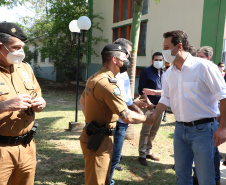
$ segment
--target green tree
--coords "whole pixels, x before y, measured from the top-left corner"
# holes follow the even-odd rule
[[[134,98],[135,80],[135,76],[137,57],[138,47],[140,30],[140,26],[142,13],[144,0],[135,0],[134,3],[133,17],[132,22],[131,31],[130,40],[133,44],[132,51],[132,56],[131,67],[129,71],[128,70],[130,79],[131,93]],[[158,2],[159,4],[160,0],[155,0],[157,4]]]
[[[70,21],[78,19],[80,17],[88,14],[88,5],[86,0],[49,0],[44,4],[40,4],[37,6],[39,16],[32,20],[28,17],[24,18],[24,24],[26,25],[33,21],[33,23],[26,31],[28,34],[30,39],[48,33],[44,36],[43,36],[41,41],[42,45],[38,46],[42,56],[46,57],[50,57],[54,64],[55,68],[61,70],[68,79],[74,78],[75,76],[77,64],[77,51],[78,47],[74,45],[73,40],[73,36],[68,28]],[[80,52],[81,50],[81,58],[86,54],[87,50],[87,41],[81,45]],[[97,38],[92,38],[93,44],[97,45],[96,44],[103,41],[107,41],[102,37]],[[104,31],[100,28],[98,23],[92,25],[92,27],[101,31]],[[94,15],[92,19],[96,19],[100,20],[104,18],[99,15]]]

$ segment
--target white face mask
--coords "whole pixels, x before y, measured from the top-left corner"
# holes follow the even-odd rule
[[[221,73],[222,72],[223,72],[225,68],[226,67],[218,67]]]
[[[153,66],[157,69],[159,69],[163,67],[163,61],[154,61],[154,62]]]
[[[25,54],[23,49],[17,50],[13,52],[10,52],[6,46],[4,44],[4,46],[9,52],[6,57],[7,62],[10,64],[20,64],[23,60],[25,58]],[[2,55],[4,56],[3,53]]]
[[[165,60],[169,63],[173,63],[173,62],[175,59],[178,53],[174,56],[173,57],[171,51],[172,53],[172,51],[176,46],[171,50],[163,50],[162,53]]]

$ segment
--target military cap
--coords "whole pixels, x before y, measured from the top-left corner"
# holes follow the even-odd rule
[[[2,22],[4,23],[0,23],[0,33],[5,33],[18,38],[19,39],[24,42],[25,41],[27,40],[27,37],[19,26],[13,23],[7,22]]]
[[[127,50],[125,48],[118,44],[110,44],[106,45],[103,49],[101,53],[101,55],[106,52],[111,51],[118,51],[123,52],[127,54],[128,54]]]

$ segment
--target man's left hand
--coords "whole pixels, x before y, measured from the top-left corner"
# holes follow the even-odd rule
[[[31,106],[33,111],[37,112],[41,112],[45,107],[46,105],[46,101],[41,97],[40,97],[33,99],[31,102]]]
[[[143,88],[143,91],[142,92],[147,95],[157,95],[157,91],[153,89]]]
[[[134,101],[136,105],[140,108],[147,108],[147,102],[146,104],[145,99],[139,99],[139,97],[134,100]]]
[[[213,141],[216,143],[214,145],[215,147],[218,146],[226,141],[226,128],[221,128],[219,127],[215,132],[213,136]]]

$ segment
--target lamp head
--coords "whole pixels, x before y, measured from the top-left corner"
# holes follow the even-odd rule
[[[86,30],[86,31],[90,29],[91,25],[91,23],[90,19],[86,16],[82,16],[78,19],[77,24],[79,29],[82,30]]]
[[[71,32],[80,33],[80,30],[77,24],[79,22],[76,20],[72,20],[69,24],[69,28]]]

